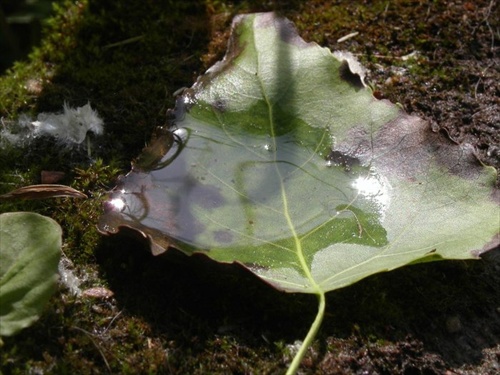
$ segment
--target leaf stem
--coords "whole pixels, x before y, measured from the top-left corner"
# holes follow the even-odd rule
[[[312,342],[316,336],[322,322],[324,316],[326,303],[325,300],[325,293],[321,291],[317,294],[318,300],[318,312],[315,319],[310,328],[303,342],[298,351],[294,357],[285,375],[293,375],[297,372],[301,362]]]

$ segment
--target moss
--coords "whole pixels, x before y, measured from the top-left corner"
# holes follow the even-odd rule
[[[0,192],[39,182],[42,169],[66,171],[65,183],[90,195],[88,200],[61,200],[1,203],[0,210],[32,210],[54,217],[64,227],[64,251],[83,281],[81,287],[106,286],[116,294],[110,299],[75,297],[61,285],[39,322],[17,335],[6,339],[0,355],[0,366],[5,373],[47,372],[54,373],[283,373],[289,360],[289,344],[304,335],[315,314],[315,297],[278,293],[238,267],[215,264],[203,258],[188,259],[175,253],[153,259],[142,241],[125,237],[101,238],[95,229],[102,197],[147,142],[155,127],[167,123],[166,109],[173,106],[172,93],[180,87],[190,85],[196,76],[224,54],[231,16],[240,12],[278,10],[294,21],[304,39],[335,49],[346,49],[356,54],[370,69],[372,84],[385,96],[404,105],[406,109],[449,125],[454,114],[479,113],[479,103],[470,101],[471,89],[479,96],[492,90],[493,69],[487,69],[490,59],[488,25],[484,23],[489,2],[475,2],[476,12],[469,11],[459,4],[431,1],[362,2],[298,1],[133,1],[107,2],[91,0],[76,2],[66,0],[56,3],[54,17],[47,23],[42,45],[33,51],[28,61],[17,63],[0,80],[0,114],[6,127],[21,114],[61,110],[64,100],[74,107],[90,102],[104,120],[106,135],[94,138],[91,159],[84,147],[68,148],[49,139],[38,139],[26,146],[0,149]],[[481,349],[493,350],[498,341],[498,273],[493,263],[442,262],[437,264],[419,265],[373,277],[328,295],[328,312],[314,349],[308,354],[303,369],[305,373],[392,373],[396,372],[437,373],[466,366],[479,373],[495,360],[494,353],[482,358]],[[464,329],[455,335],[445,329],[448,317],[460,315]],[[359,35],[340,44],[337,39],[357,30]],[[396,67],[406,68],[407,74],[394,81]],[[415,59],[403,61],[400,57],[419,51]],[[460,342],[473,342],[474,349],[464,350]],[[465,126],[453,128],[456,133],[474,131]],[[477,334],[487,325],[491,336]],[[482,63],[473,64],[465,57],[470,56]],[[486,106],[492,96],[484,96]],[[448,102],[450,107],[435,105]]]

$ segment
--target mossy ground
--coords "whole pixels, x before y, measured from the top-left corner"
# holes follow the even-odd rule
[[[64,100],[74,107],[90,102],[105,121],[106,135],[93,140],[92,160],[84,148],[71,149],[40,139],[27,147],[0,150],[0,193],[39,181],[40,170],[66,171],[64,182],[87,193],[91,198],[84,201],[60,200],[1,204],[1,211],[32,210],[54,217],[64,227],[65,254],[74,264],[74,272],[84,280],[81,287],[105,286],[114,292],[113,298],[101,299],[74,296],[62,286],[36,324],[13,337],[5,338],[0,354],[0,369],[3,374],[46,373],[169,373],[176,374],[237,373],[283,373],[290,360],[290,345],[297,339],[302,339],[315,315],[316,303],[314,296],[278,293],[237,267],[220,266],[201,258],[188,259],[177,252],[153,259],[142,242],[124,237],[100,238],[95,229],[101,198],[150,138],[156,127],[167,124],[166,109],[173,107],[173,91],[192,84],[195,78],[223,55],[231,17],[240,12],[278,10],[295,22],[303,38],[334,49],[345,49],[355,53],[368,68],[376,94],[402,104],[407,111],[425,117],[459,141],[467,140],[475,145],[483,161],[500,168],[500,141],[498,99],[498,5],[493,1],[375,1],[371,2],[291,1],[128,1],[112,2],[88,1],[59,1],[53,18],[46,24],[44,41],[27,62],[19,62],[0,78],[0,115],[6,125],[21,113],[60,111]],[[465,374],[496,373],[500,370],[500,263],[497,250],[479,262],[446,262],[414,266],[375,276],[328,295],[327,315],[316,342],[303,364],[303,373],[320,374],[373,373],[439,374],[448,371]],[[352,32],[360,33],[340,44],[336,40]]]

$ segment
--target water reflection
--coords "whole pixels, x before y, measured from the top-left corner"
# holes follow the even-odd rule
[[[385,214],[389,207],[390,199],[390,193],[391,187],[387,179],[383,175],[372,172],[365,176],[360,176],[355,179],[352,184],[353,188],[357,190],[364,198],[373,202],[379,212],[381,221],[385,218]]]
[[[109,206],[108,210],[119,212],[122,212],[126,205],[125,201],[121,198],[112,198],[108,203],[110,207]],[[124,192],[125,191],[120,192],[123,194]]]
[[[240,124],[219,118],[215,124],[201,122],[186,112],[173,129],[163,131],[140,156],[129,174],[121,179],[110,195],[98,227],[102,233],[116,233],[120,227],[129,227],[142,233],[158,246],[158,240],[172,239],[177,245],[204,250],[221,249],[250,249],[266,247],[269,251],[295,251],[293,234],[299,237],[305,246],[312,240],[317,247],[322,242],[325,246],[336,242],[364,244],[368,246],[382,246],[385,242],[385,230],[380,226],[390,201],[390,186],[384,178],[368,167],[362,166],[356,155],[346,155],[338,151],[325,151],[332,138],[327,130],[311,128],[306,124],[299,124],[300,131],[291,131],[272,137],[265,131],[241,128]],[[303,139],[305,133],[311,138]]]

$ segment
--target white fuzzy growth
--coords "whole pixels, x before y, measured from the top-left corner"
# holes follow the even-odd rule
[[[82,280],[76,276],[75,272],[72,270],[73,266],[72,262],[67,258],[63,256],[60,261],[58,267],[60,278],[60,283],[69,289],[72,294],[79,296],[83,293],[80,287]]]
[[[97,135],[103,134],[103,122],[96,111],[92,109],[89,103],[82,107],[74,108],[69,107],[65,102],[63,107],[64,111],[62,114],[46,113],[41,113],[37,116],[37,120],[32,122],[33,130],[33,135],[49,135],[64,142],[81,144],[84,141],[88,132],[90,131]]]

